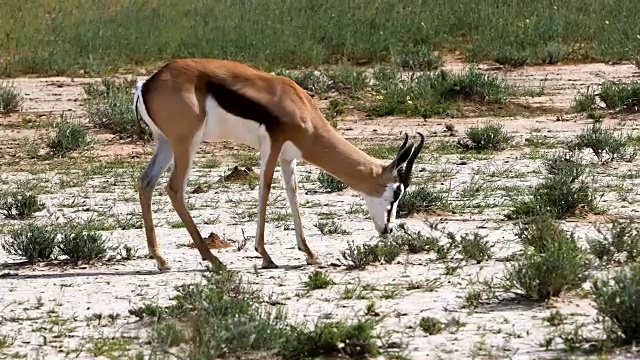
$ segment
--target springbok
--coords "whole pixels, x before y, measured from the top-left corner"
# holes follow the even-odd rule
[[[371,157],[339,135],[324,117],[307,93],[291,79],[264,72],[239,62],[216,59],[174,59],[164,65],[145,81],[138,81],[134,95],[134,110],[150,128],[155,140],[155,152],[137,182],[149,256],[155,260],[158,270],[163,271],[171,269],[158,247],[151,211],[152,193],[160,177],[173,161],[173,167],[166,189],[174,209],[185,226],[203,259],[214,265],[222,265],[221,261],[209,250],[185,205],[184,196],[187,181],[197,149],[203,141],[215,141],[230,140],[250,146],[260,152],[260,171],[257,227],[254,248],[262,257],[262,268],[277,268],[265,248],[264,239],[266,208],[276,164],[279,160],[294,224],[298,251],[305,252],[308,265],[320,265],[321,261],[307,244],[301,222],[297,193],[296,160],[301,158],[334,176],[363,196],[376,229],[382,236],[391,232],[396,213],[397,203],[409,185],[414,161],[424,146],[424,136],[419,132],[420,142],[416,147],[413,143],[407,145],[407,133],[395,159],[388,164]]]

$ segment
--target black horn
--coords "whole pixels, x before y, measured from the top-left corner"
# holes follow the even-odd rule
[[[406,146],[408,141],[408,135],[409,134],[405,133],[405,137],[403,142],[401,146],[399,148],[397,155],[398,156]]]
[[[399,149],[397,154],[395,158],[387,167],[389,173],[395,171],[398,167],[403,165],[407,160],[411,153],[414,145],[410,143],[407,147],[408,138],[408,134],[405,133],[405,138],[402,144]]]
[[[418,132],[419,138],[420,136],[420,141],[414,150],[410,155],[406,163],[404,175],[402,180],[405,190],[407,189],[410,183],[414,163],[417,157],[421,151],[424,145],[425,139],[424,135]]]

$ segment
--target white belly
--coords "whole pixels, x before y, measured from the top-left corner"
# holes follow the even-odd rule
[[[212,96],[207,96],[205,105],[206,109],[204,136],[203,140],[213,142],[226,140],[241,143],[250,146],[255,149],[260,150],[260,126],[257,122],[238,117],[225,111],[215,100]]]
[[[217,103],[211,95],[207,96],[205,105],[206,111],[205,126],[203,140],[211,142],[222,141],[231,141],[241,143],[257,150],[261,150],[263,141],[270,141],[266,128],[255,121],[238,117],[226,111]],[[301,154],[298,148],[288,140],[282,147],[280,156],[288,160],[298,159]]]

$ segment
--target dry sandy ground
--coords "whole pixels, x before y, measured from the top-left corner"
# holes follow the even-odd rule
[[[477,264],[467,264],[454,275],[445,276],[446,264],[425,255],[401,256],[395,264],[372,266],[363,271],[348,271],[339,265],[327,268],[337,285],[305,294],[302,283],[313,268],[304,265],[304,255],[296,250],[292,223],[288,220],[267,223],[267,249],[281,269],[255,271],[260,261],[251,244],[239,252],[233,247],[215,252],[223,262],[288,306],[290,318],[313,320],[320,316],[351,317],[363,311],[367,299],[343,299],[344,289],[367,284],[364,298],[374,298],[381,314],[393,314],[383,323],[386,328],[403,331],[413,359],[511,358],[516,359],[545,359],[567,356],[544,348],[539,344],[553,329],[544,319],[554,308],[570,315],[569,324],[583,324],[597,334],[593,304],[583,296],[572,295],[544,304],[533,305],[512,301],[471,311],[462,307],[471,281],[486,279],[498,281],[505,267],[504,257],[519,249],[512,224],[504,220],[505,200],[512,188],[526,188],[538,181],[541,161],[532,148],[520,146],[492,156],[444,155],[427,152],[416,166],[416,182],[425,181],[448,194],[459,211],[443,218],[442,228],[459,234],[477,231],[495,243],[493,260]],[[99,347],[94,339],[130,335],[144,339],[145,331],[127,311],[146,302],[166,303],[173,294],[175,285],[198,280],[205,265],[195,249],[183,246],[191,241],[185,229],[171,227],[178,219],[162,189],[167,177],[160,182],[153,202],[159,244],[174,270],[159,274],[153,261],[145,258],[146,246],[143,229],[105,231],[114,245],[128,244],[139,250],[136,259],[100,265],[61,268],[57,266],[12,266],[19,261],[0,250],[0,334],[11,340],[10,345],[0,351],[0,358],[25,356],[30,359],[97,358],[90,353]],[[108,171],[103,175],[80,175],[55,169],[49,173],[28,174],[14,169],[30,167],[6,161],[9,156],[22,150],[15,141],[21,137],[33,138],[37,130],[8,126],[18,118],[4,118],[0,143],[6,155],[0,180],[3,190],[14,186],[16,179],[28,179],[51,190],[41,197],[47,209],[37,214],[40,218],[53,217],[59,221],[100,212],[119,219],[138,214],[137,196],[132,182],[140,167]],[[329,194],[318,191],[316,167],[299,166],[303,224],[310,245],[326,263],[338,265],[349,240],[357,244],[375,241],[376,233],[366,213],[353,210],[365,208],[363,200],[350,190]],[[256,210],[257,189],[250,190],[247,185],[215,183],[233,165],[232,161],[212,170],[196,166],[190,188],[197,182],[211,186],[204,194],[187,194],[192,214],[203,235],[215,232],[228,239],[241,240],[243,231],[253,236],[256,223],[246,215]],[[514,83],[537,87],[544,81],[545,96],[519,99],[530,103],[567,109],[577,91],[599,84],[605,79],[629,79],[637,76],[637,69],[630,65],[589,64],[530,68],[503,73]],[[458,120],[385,119],[341,122],[339,130],[357,144],[379,138],[399,145],[402,131],[430,133],[429,141],[447,137],[442,124],[451,121],[461,135],[465,128],[487,119]],[[26,97],[25,113],[77,111],[85,79],[49,78],[45,79],[12,79]],[[610,214],[635,216],[639,210],[638,176],[621,176],[634,172],[637,162],[617,163],[598,168],[594,182],[605,194],[600,203]],[[564,115],[560,122],[555,114],[500,119],[519,146],[531,135],[543,136],[549,142],[564,141],[592,122],[579,115]],[[120,142],[101,134],[100,143],[92,148],[91,153],[136,154],[147,160],[149,148]],[[464,324],[456,331],[428,336],[416,326],[422,316],[434,316],[444,321],[456,317]],[[331,216],[351,233],[344,235],[322,235],[315,226],[319,217]],[[281,181],[274,186],[269,209],[272,218],[289,210]],[[595,234],[593,221],[565,221],[565,228],[575,230],[581,239]],[[637,115],[610,115],[604,123],[631,130],[636,127]],[[432,233],[423,218],[401,219],[413,230]],[[443,284],[435,289],[408,289],[408,284],[439,279]],[[465,195],[472,184],[484,184],[485,189],[476,197]],[[87,321],[94,314],[112,315],[113,321]],[[138,351],[142,340],[135,340],[129,350]],[[127,358],[116,351],[106,353],[117,358]],[[208,155],[202,152],[196,163],[204,162]],[[76,186],[61,185],[72,177]],[[460,68],[455,62],[449,68]]]

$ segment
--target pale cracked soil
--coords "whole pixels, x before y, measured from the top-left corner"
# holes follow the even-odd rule
[[[429,120],[392,118],[368,120],[348,119],[339,123],[341,133],[360,147],[374,142],[400,145],[402,131],[428,133],[427,143],[453,139],[444,129],[444,123],[454,123],[459,137],[466,128],[486,120],[499,120],[514,137],[515,147],[487,156],[445,155],[426,150],[415,166],[415,182],[425,182],[448,194],[457,212],[400,219],[412,230],[432,233],[425,221],[441,220],[443,229],[457,233],[477,231],[495,243],[493,259],[479,264],[465,264],[455,275],[445,276],[446,264],[426,255],[401,256],[393,265],[371,266],[362,271],[350,271],[340,266],[341,254],[351,240],[356,244],[376,241],[376,233],[365,211],[363,200],[351,190],[335,193],[319,192],[317,169],[304,163],[298,167],[303,225],[309,245],[329,267],[325,269],[338,284],[305,294],[302,283],[314,267],[306,266],[303,254],[296,250],[293,224],[285,214],[289,209],[279,171],[272,191],[265,245],[280,269],[262,270],[251,241],[240,252],[234,246],[213,252],[231,269],[237,270],[287,306],[291,319],[314,321],[320,316],[349,317],[362,312],[369,298],[374,298],[381,314],[394,314],[382,323],[386,328],[401,331],[413,359],[513,358],[518,359],[548,359],[567,355],[544,349],[540,344],[553,328],[542,319],[554,309],[570,315],[569,324],[583,323],[596,334],[594,306],[588,298],[577,293],[541,305],[511,301],[470,311],[462,306],[470,280],[499,279],[505,267],[505,257],[521,248],[514,235],[514,224],[504,219],[507,196],[515,189],[527,189],[539,179],[541,164],[539,151],[525,144],[524,139],[534,135],[543,137],[547,143],[564,142],[593,122],[582,115],[568,113],[560,116],[556,113],[498,118],[434,119]],[[103,232],[121,249],[125,243],[137,249],[134,259],[84,266],[24,265],[0,249],[0,334],[10,341],[0,352],[1,358],[99,358],[91,355],[92,338],[135,336],[129,354],[141,349],[146,332],[127,311],[146,302],[166,303],[175,292],[174,286],[199,279],[206,265],[194,248],[183,246],[192,242],[184,228],[175,228],[178,219],[164,191],[167,177],[163,177],[155,192],[153,209],[159,243],[173,270],[162,274],[156,270],[154,261],[146,258],[146,247],[133,180],[150,156],[151,146],[119,141],[107,134],[91,131],[98,140],[87,152],[97,157],[74,167],[63,162],[50,164],[15,160],[29,143],[47,129],[20,126],[20,115],[1,118],[2,174],[0,180],[3,191],[16,186],[18,180],[41,186],[46,209],[36,215],[41,219],[52,217],[58,221],[99,213],[112,219],[135,219],[138,228]],[[222,166],[213,169],[201,167],[214,150],[217,156],[246,148],[227,143],[223,146],[206,145],[198,155],[187,195],[190,210],[203,236],[213,232],[231,241],[254,235],[257,189],[244,184],[223,184],[216,181],[234,165],[233,157],[225,157]],[[577,91],[600,84],[604,79],[634,79],[639,71],[632,65],[593,64],[538,67],[502,72],[513,83],[535,87],[544,82],[544,96],[519,98],[519,102],[567,110]],[[22,112],[35,116],[66,111],[79,113],[78,100],[83,96],[81,84],[95,79],[29,78],[11,79],[27,99]],[[636,216],[639,209],[638,176],[634,176],[639,160],[598,167],[594,182],[604,194],[599,204],[613,216]],[[428,336],[416,326],[422,316],[434,316],[444,321],[457,316],[464,324],[456,332]],[[566,229],[574,230],[581,240],[596,234],[594,228],[603,218],[591,217],[562,222]],[[318,219],[330,217],[340,223],[351,234],[322,236],[315,225]],[[638,117],[634,114],[609,115],[603,123],[630,131],[636,130]],[[342,299],[342,291],[359,283],[375,287],[356,299]],[[410,283],[436,279],[443,281],[437,289],[406,289]],[[113,163],[101,167],[114,153],[135,164]],[[114,321],[86,321],[93,314],[112,315]],[[473,196],[467,191],[472,184],[483,184],[485,189]],[[189,191],[197,184],[205,184],[205,193],[193,194]],[[0,219],[6,241],[6,226],[17,223]],[[116,358],[127,358],[123,353],[107,353]],[[459,69],[461,64],[451,63],[446,67]],[[619,357],[639,356],[636,352]]]

